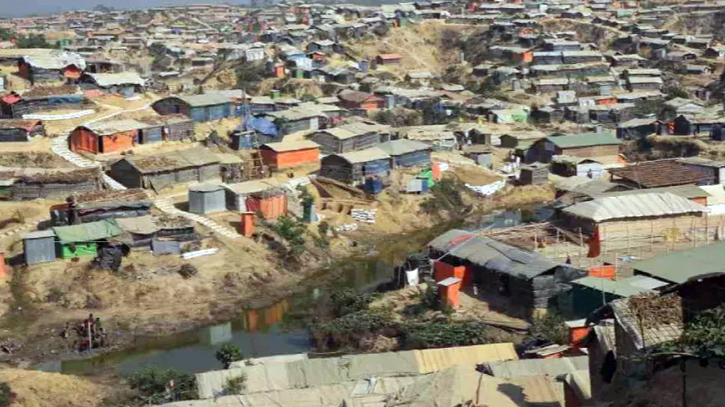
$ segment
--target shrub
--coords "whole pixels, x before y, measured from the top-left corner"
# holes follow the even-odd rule
[[[305,224],[300,221],[288,216],[283,215],[279,217],[273,227],[273,228],[283,239],[289,243],[290,247],[290,255],[296,255],[300,253],[304,250],[305,239],[304,238],[307,228]]]
[[[415,321],[404,323],[401,328],[401,344],[404,349],[418,349],[473,345],[491,343],[496,341],[492,335],[491,329],[488,325],[478,322],[430,321],[422,322]]]
[[[218,361],[222,363],[225,369],[229,368],[232,362],[238,361],[244,359],[240,349],[234,345],[230,344],[225,344],[216,352],[215,356]]]
[[[243,372],[240,376],[233,377],[228,379],[223,389],[224,394],[229,395],[236,395],[243,394],[246,390],[246,386],[247,376]]]
[[[336,317],[341,317],[345,315],[367,309],[368,305],[376,298],[370,293],[359,293],[355,290],[350,288],[342,288],[333,291],[330,295],[331,306],[333,315]]]
[[[565,324],[565,319],[560,314],[551,312],[545,315],[533,317],[530,322],[530,336],[534,339],[546,339],[558,344],[568,344],[568,330]]]
[[[12,403],[16,397],[15,393],[13,393],[9,385],[4,382],[0,382],[0,407],[9,407]]]
[[[196,398],[196,394],[195,381],[192,375],[171,369],[163,370],[156,367],[150,366],[134,373],[126,378],[130,387],[139,393],[139,401],[150,404],[161,404],[169,401],[178,400],[192,400]],[[174,385],[172,390],[169,385],[173,381]]]
[[[392,316],[389,312],[380,310],[366,310],[347,314],[342,317],[334,319],[330,321],[314,323],[310,325],[310,331],[317,348],[324,351],[330,347],[334,348],[357,347],[363,337],[373,334],[390,327],[394,324]]]
[[[468,207],[464,204],[462,193],[465,187],[458,179],[444,178],[436,183],[431,189],[428,197],[420,206],[422,211],[429,214],[435,215],[439,217],[446,213],[453,218],[457,218],[462,216],[468,212]]]

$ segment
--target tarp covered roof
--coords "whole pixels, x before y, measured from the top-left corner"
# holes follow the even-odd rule
[[[494,377],[502,379],[510,379],[518,377],[533,376],[547,376],[553,378],[570,373],[578,371],[588,371],[588,356],[579,356],[575,357],[570,357],[554,359],[527,359],[489,362],[485,363],[485,367]]]
[[[247,374],[247,392],[252,393],[330,385],[373,378],[412,376],[440,371],[461,364],[466,364],[473,370],[475,364],[490,361],[516,359],[517,355],[511,343],[490,344],[440,349],[434,349],[355,355],[329,358],[307,359],[266,363],[252,366],[245,366],[225,370],[202,373],[196,375],[200,398],[210,398],[223,389],[226,379],[242,373]]]
[[[430,242],[428,246],[436,250],[444,252],[451,256],[470,261],[470,262],[495,271],[527,279],[536,277],[562,265],[562,264],[549,259],[536,253],[524,250],[486,237],[476,236],[469,232],[455,229],[445,233]]]
[[[669,192],[661,193],[644,192],[640,194],[632,194],[604,197],[573,205],[563,210],[564,213],[599,222],[615,219],[654,217],[669,215],[679,215],[693,213],[701,213],[706,211],[705,207],[682,197]]]
[[[70,243],[87,242],[103,240],[119,235],[122,231],[113,218],[104,220],[77,225],[53,227],[53,230],[60,241],[65,244]]]

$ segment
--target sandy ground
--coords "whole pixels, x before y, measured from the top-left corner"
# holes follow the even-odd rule
[[[103,399],[112,393],[111,386],[96,383],[75,376],[27,370],[11,369],[0,369],[0,382],[6,382],[16,396],[15,400],[10,406],[15,407],[75,407],[79,406],[94,407],[103,405]]]
[[[448,64],[458,62],[459,54],[443,49],[440,45],[440,33],[445,29],[464,31],[471,28],[463,25],[447,25],[442,22],[432,21],[426,21],[421,23],[400,28],[391,28],[383,39],[376,36],[367,36],[361,41],[354,43],[346,44],[348,51],[355,56],[363,57],[373,60],[378,54],[391,53],[397,53],[403,56],[400,67],[386,66],[379,66],[379,70],[387,71],[402,77],[409,70],[427,70],[434,73],[442,73]]]

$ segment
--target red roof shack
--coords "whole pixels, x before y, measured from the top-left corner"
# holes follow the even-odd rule
[[[90,125],[77,127],[71,134],[69,139],[70,145],[70,149],[75,152],[80,151],[85,151],[96,154],[108,153],[126,150],[135,146],[139,129],[146,127],[148,126],[135,120],[127,119],[96,123]]]
[[[361,109],[367,111],[374,111],[383,108],[385,103],[384,99],[369,93],[351,90],[343,90],[336,95],[340,101],[340,106],[349,109]]]
[[[279,170],[297,167],[307,164],[315,163],[319,163],[320,159],[320,147],[317,143],[307,140],[302,141],[269,143],[260,147],[260,151],[264,164],[275,170]]]
[[[381,54],[376,57],[376,61],[378,65],[399,65],[401,64],[402,56],[399,54]]]

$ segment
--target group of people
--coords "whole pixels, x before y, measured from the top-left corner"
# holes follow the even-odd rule
[[[69,339],[72,330],[76,333],[77,337],[73,343],[73,349],[80,352],[106,346],[106,341],[107,337],[106,332],[101,325],[101,321],[99,317],[94,318],[93,314],[89,314],[89,317],[79,323],[72,325],[68,322],[60,335],[65,339]]]

